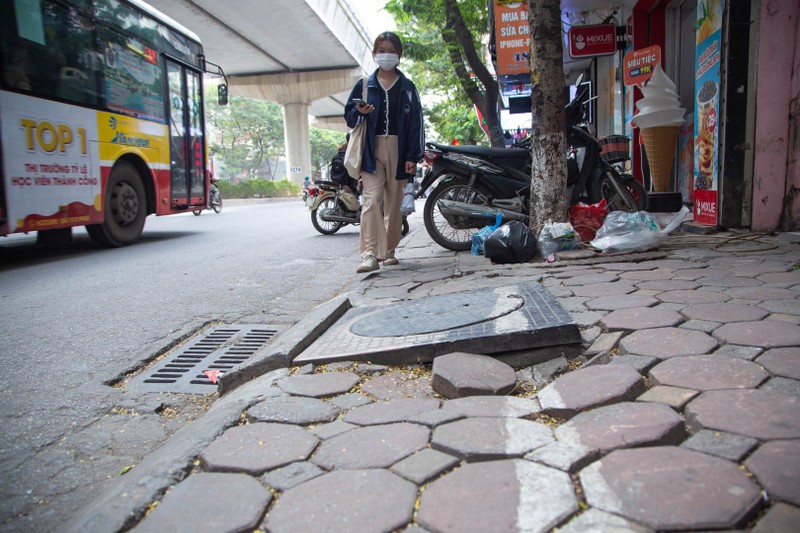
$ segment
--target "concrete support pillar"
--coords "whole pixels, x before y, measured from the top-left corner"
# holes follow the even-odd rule
[[[287,176],[290,181],[301,186],[305,175],[311,175],[308,110],[310,106],[306,103],[287,103],[283,105],[285,146],[286,154]]]

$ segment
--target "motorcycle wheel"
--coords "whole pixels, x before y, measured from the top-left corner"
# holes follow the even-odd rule
[[[470,250],[472,242],[472,236],[479,228],[492,223],[487,219],[482,219],[467,217],[451,217],[450,221],[441,212],[437,204],[439,200],[449,200],[473,203],[479,205],[486,205],[486,194],[478,188],[470,187],[466,178],[455,177],[447,181],[441,181],[433,190],[427,198],[423,212],[426,229],[433,240],[443,248],[453,251],[463,251]],[[455,222],[459,227],[454,227],[450,222]]]
[[[311,213],[311,220],[314,227],[318,232],[324,235],[330,235],[335,233],[342,227],[343,223],[341,222],[326,221],[319,218],[326,212],[333,211],[335,207],[334,197],[330,197],[321,201],[319,205]]]
[[[606,173],[601,182],[600,187],[602,197],[606,199],[608,211],[624,211],[632,213],[643,209],[646,201],[646,193],[634,178],[633,183],[623,183],[621,180]],[[640,191],[635,189],[636,185],[640,187]]]
[[[211,208],[213,209],[215,213],[220,213],[222,210],[222,201],[221,197],[217,197],[211,204]]]
[[[200,216],[202,213],[202,209],[197,209],[192,211],[195,216]]]
[[[402,226],[401,235],[404,236],[408,234],[410,230],[410,227],[406,217],[404,217],[402,222]]]

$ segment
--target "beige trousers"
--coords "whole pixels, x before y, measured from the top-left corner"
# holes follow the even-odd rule
[[[402,222],[401,205],[404,187],[408,181],[395,179],[398,160],[398,136],[380,136],[376,137],[375,153],[376,159],[376,173],[362,172],[361,177],[363,184],[363,203],[360,230],[360,251],[363,258],[372,255],[381,261],[394,256],[396,247],[401,240]]]

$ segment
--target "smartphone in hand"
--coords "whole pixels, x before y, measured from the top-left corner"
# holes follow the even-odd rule
[[[368,105],[368,101],[367,103],[365,100],[357,98],[354,98],[353,101],[357,106],[364,106]]]

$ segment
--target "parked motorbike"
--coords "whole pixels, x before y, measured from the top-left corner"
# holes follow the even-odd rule
[[[315,229],[323,235],[330,235],[336,233],[340,228],[349,224],[360,225],[361,205],[358,196],[337,182],[329,181],[316,181],[314,186],[308,188],[305,204],[311,210],[311,222]],[[410,227],[406,217],[403,217],[402,230],[402,235],[406,235],[409,231]]]
[[[435,185],[426,202],[423,212],[426,229],[434,241],[444,248],[455,251],[469,251],[473,232],[495,221],[496,214],[502,214],[504,221],[515,220],[528,221],[531,180],[531,168],[530,137],[508,149],[473,146],[453,146],[427,142],[424,158],[428,165],[419,190],[424,191]],[[605,197],[610,210],[623,210],[634,212],[645,208],[646,193],[634,176],[621,174],[609,163],[600,157],[600,143],[580,126],[585,95],[582,91],[566,106],[568,144],[579,146],[584,154],[581,165],[568,163],[568,190],[569,206],[582,201],[593,204]]]
[[[222,199],[219,190],[216,185],[212,182],[210,186],[208,203],[204,209],[212,209],[216,213],[220,213],[222,210]],[[193,210],[193,215],[198,216],[202,214],[203,209],[196,209],[198,210]]]

